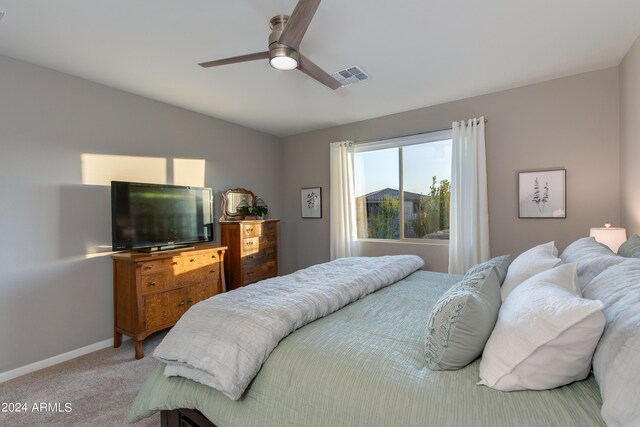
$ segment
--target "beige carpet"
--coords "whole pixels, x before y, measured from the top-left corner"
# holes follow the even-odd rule
[[[135,361],[132,341],[125,341],[119,349],[108,348],[0,384],[0,404],[13,403],[27,404],[27,412],[15,413],[2,412],[6,407],[0,408],[0,426],[89,426],[93,427],[112,426],[128,426],[126,416],[133,401],[144,381],[157,362],[152,356],[153,349],[158,345],[165,332],[150,336],[144,343],[145,358]],[[160,426],[159,412],[135,425],[136,427],[149,426]],[[33,411],[33,404],[47,403],[53,411]],[[70,403],[70,411],[65,413],[65,406]]]

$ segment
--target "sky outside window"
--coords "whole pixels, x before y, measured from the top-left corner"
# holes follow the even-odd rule
[[[451,180],[451,140],[446,140],[408,146],[403,148],[404,171],[404,191],[427,194],[432,183],[432,177],[436,175],[438,183],[443,180]],[[398,148],[388,149],[358,153],[355,157],[355,187],[356,197],[387,188],[399,189],[399,181]]]

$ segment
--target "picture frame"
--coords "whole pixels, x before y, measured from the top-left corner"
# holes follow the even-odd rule
[[[566,169],[562,168],[551,168],[547,169],[520,171],[518,173],[518,218],[536,218],[559,219],[566,219]]]
[[[301,212],[302,218],[322,218],[322,196],[321,187],[310,187],[308,188],[301,188]]]

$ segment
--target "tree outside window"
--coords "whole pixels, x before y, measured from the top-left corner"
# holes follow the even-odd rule
[[[451,140],[447,139],[417,144],[360,152],[356,153],[355,161],[356,177],[356,205],[358,229],[358,237],[362,239],[386,239],[390,240],[407,239],[431,239],[448,240],[449,236]]]

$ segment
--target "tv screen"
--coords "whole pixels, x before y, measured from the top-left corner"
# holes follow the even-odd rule
[[[114,251],[133,249],[167,249],[180,244],[213,241],[213,227],[212,190],[208,188],[138,183],[112,181],[111,186],[112,214],[112,246]]]

